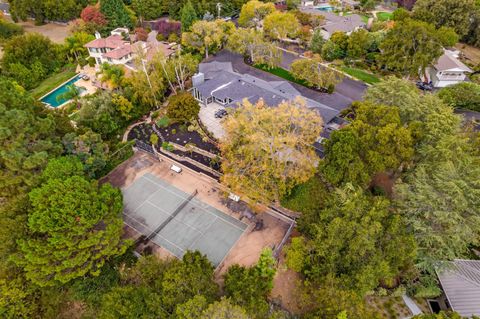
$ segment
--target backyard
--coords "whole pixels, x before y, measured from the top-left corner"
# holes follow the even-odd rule
[[[377,12],[376,15],[378,20],[381,21],[387,21],[391,20],[392,17],[392,13],[390,12]]]

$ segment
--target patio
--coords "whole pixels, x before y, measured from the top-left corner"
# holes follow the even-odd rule
[[[225,109],[225,107],[215,102],[213,102],[206,105],[201,104],[199,115],[201,122],[205,125],[209,132],[211,132],[216,139],[220,140],[225,136],[225,132],[222,126],[222,119],[215,118],[215,112],[220,109]]]

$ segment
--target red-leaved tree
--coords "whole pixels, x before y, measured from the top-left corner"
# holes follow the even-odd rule
[[[95,24],[99,26],[103,26],[107,24],[107,21],[105,17],[100,11],[98,5],[93,6],[89,5],[83,9],[80,16],[83,21],[87,23],[91,23]]]

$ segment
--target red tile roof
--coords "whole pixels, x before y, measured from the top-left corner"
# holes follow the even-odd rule
[[[126,44],[118,48],[103,54],[102,56],[105,58],[120,59],[129,54],[132,53],[132,48],[130,44]]]
[[[112,35],[106,38],[102,38],[96,39],[86,44],[85,43],[85,47],[90,48],[108,48],[115,49],[122,46],[126,43],[129,43],[125,41],[124,41],[122,37],[118,35]]]

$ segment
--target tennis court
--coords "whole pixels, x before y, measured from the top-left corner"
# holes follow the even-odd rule
[[[147,173],[137,179],[127,188],[123,189],[124,203],[124,220],[127,225],[144,235],[156,244],[166,249],[179,258],[188,250],[198,250],[207,256],[214,265],[218,266],[246,229],[246,224],[195,198],[196,193],[188,194],[150,173]]]

